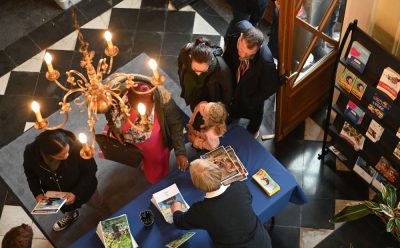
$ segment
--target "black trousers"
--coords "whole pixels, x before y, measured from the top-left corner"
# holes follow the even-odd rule
[[[230,113],[229,118],[230,116],[230,121],[241,118],[249,119],[249,124],[248,124],[246,129],[252,134],[256,133],[259,129],[261,125],[263,118],[263,104],[260,105],[252,109],[246,109],[242,108],[237,105],[233,104],[230,109]]]

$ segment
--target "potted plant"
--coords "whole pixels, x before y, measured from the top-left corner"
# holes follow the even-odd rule
[[[370,214],[374,214],[384,221],[386,225],[386,231],[392,233],[400,242],[400,201],[397,202],[396,188],[391,185],[381,185],[381,192],[375,196],[373,200],[369,201],[365,201],[352,205],[347,206],[330,220],[331,223],[335,223],[355,220],[361,218]]]

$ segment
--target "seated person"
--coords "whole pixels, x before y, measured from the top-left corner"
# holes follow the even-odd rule
[[[9,230],[5,235],[3,238],[1,247],[4,248],[31,248],[32,244],[33,232],[32,227],[26,224],[21,224],[20,226],[14,227]]]
[[[182,205],[178,203],[172,205],[173,219],[174,223],[178,228],[187,229],[205,229],[211,237],[215,247],[227,247],[232,248],[236,247],[259,248],[266,248],[271,247],[270,237],[260,221],[252,209],[252,196],[247,186],[244,182],[236,182],[228,186],[221,185],[221,172],[216,165],[207,160],[197,159],[191,163],[190,170],[191,178],[194,185],[197,189],[206,193],[205,199],[192,205],[187,212],[180,211]]]
[[[212,102],[208,103],[203,101],[198,104],[195,109],[187,125],[188,131],[188,138],[195,148],[199,149],[212,150],[219,146],[219,139],[226,131],[226,126],[225,122],[227,117],[227,112],[223,104],[219,102],[218,103]]]
[[[41,201],[45,196],[46,191],[57,191],[68,192],[66,196],[66,202],[61,210],[65,215],[53,225],[53,231],[60,231],[66,228],[76,220],[79,216],[78,208],[89,201],[91,197],[98,197],[97,189],[97,181],[96,177],[97,165],[94,159],[84,159],[80,156],[81,144],[72,132],[61,129],[55,130],[47,130],[38,135],[35,139],[33,143],[27,145],[24,154],[24,170],[28,183],[30,189],[37,202]]]
[[[109,127],[112,134],[118,141],[134,144],[143,153],[142,166],[145,177],[150,183],[154,184],[169,174],[169,163],[170,149],[174,149],[178,166],[181,170],[185,170],[189,164],[186,154],[181,116],[181,112],[168,91],[164,87],[159,87],[150,94],[137,94],[133,89],[124,90],[121,94],[126,102],[131,106],[129,121],[119,108],[113,108],[106,114],[107,122],[106,131]],[[149,130],[138,130],[131,125],[131,123],[140,124],[140,116],[137,109],[138,103],[143,103],[146,107],[146,115],[148,119]],[[150,87],[147,83],[139,82],[139,86],[135,88],[136,91],[143,92],[149,91]]]
[[[196,105],[202,101],[216,102],[221,101],[227,106],[231,103],[233,87],[232,84],[231,72],[229,68],[222,57],[222,48],[214,46],[212,46],[209,40],[203,37],[198,37],[195,42],[186,44],[180,51],[178,59],[178,71],[180,83],[182,89],[181,96],[190,107],[192,112]]]

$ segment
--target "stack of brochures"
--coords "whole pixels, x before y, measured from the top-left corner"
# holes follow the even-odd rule
[[[161,213],[167,222],[171,224],[173,223],[173,214],[171,208],[171,207],[174,202],[179,202],[181,205],[181,210],[182,212],[186,212],[189,208],[189,206],[184,199],[175,183],[172,185],[154,194],[151,200],[151,201]]]
[[[271,177],[265,170],[261,168],[259,171],[252,176],[253,178],[261,187],[268,195],[268,196],[272,196],[273,195],[280,190],[280,187]]]
[[[112,248],[116,247],[121,248],[134,248],[138,247],[138,245],[133,237],[132,237],[128,221],[127,216],[128,215],[124,214],[117,217],[107,219],[99,222],[96,231],[97,234],[106,248]]]
[[[65,203],[67,201],[64,198],[67,193],[67,192],[48,191],[45,195],[46,198],[43,199],[39,202],[37,204],[31,212],[33,214],[50,214],[57,213]]]
[[[216,164],[220,168],[222,173],[222,177],[221,184],[225,185],[225,186],[230,184],[236,181],[242,181],[247,179],[248,172],[247,170],[236,154],[234,150],[231,146],[224,147],[220,146],[214,150],[207,153],[201,156],[202,159],[206,159]]]

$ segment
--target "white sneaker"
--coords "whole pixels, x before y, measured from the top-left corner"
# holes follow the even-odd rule
[[[66,215],[66,214],[59,220],[53,225],[53,230],[56,231],[61,231],[65,229],[69,226],[75,221],[76,221],[79,216],[79,211],[77,210],[75,210],[72,215]]]

